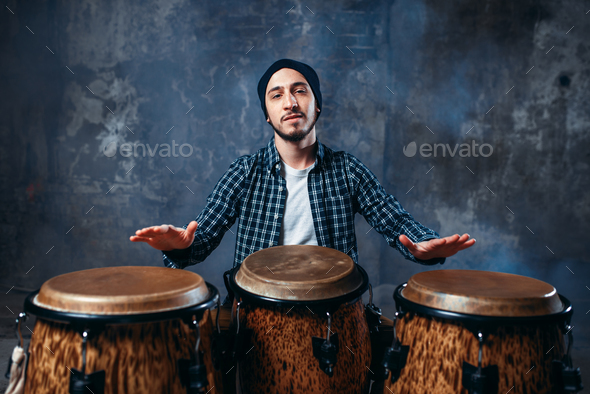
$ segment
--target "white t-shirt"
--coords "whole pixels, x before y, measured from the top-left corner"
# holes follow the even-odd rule
[[[316,163],[307,168],[302,170],[298,170],[288,166],[281,159],[281,174],[286,181],[287,191],[285,206],[279,238],[279,245],[318,245],[312,216],[308,190],[308,173],[315,167]]]

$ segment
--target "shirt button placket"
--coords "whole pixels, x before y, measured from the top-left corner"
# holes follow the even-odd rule
[[[283,186],[279,186],[278,189],[279,193],[283,191]],[[279,170],[280,170],[281,167],[279,163],[276,164],[276,169]],[[274,244],[274,242],[272,241],[269,242],[269,247],[272,247]],[[275,214],[274,217],[275,220],[278,220],[279,216],[278,214]]]

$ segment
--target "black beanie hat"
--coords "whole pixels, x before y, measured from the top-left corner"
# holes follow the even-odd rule
[[[318,76],[312,67],[304,63],[289,59],[281,59],[272,64],[267,70],[261,78],[258,84],[258,94],[265,117],[268,117],[265,102],[265,95],[267,86],[270,79],[274,73],[283,68],[289,68],[299,72],[305,77],[313,92],[317,103],[317,107],[321,110],[322,104],[322,97],[320,89],[320,82]],[[318,116],[321,114],[321,111]]]

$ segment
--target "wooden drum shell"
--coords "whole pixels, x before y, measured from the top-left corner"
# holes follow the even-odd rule
[[[327,319],[325,313],[319,313],[320,308],[312,308],[313,313],[305,306],[264,306],[243,302],[240,306],[240,327],[253,330],[249,351],[238,362],[238,381],[242,393],[347,393],[354,394],[367,393],[370,384],[371,342],[362,299],[339,306],[332,314],[331,332],[338,333],[339,349],[333,377],[329,377],[320,369],[318,360],[313,356],[312,341],[313,336],[325,338],[327,331]],[[236,304],[234,301],[234,321]]]
[[[196,343],[196,331],[180,319],[166,321],[118,325],[106,325],[101,329],[92,332],[87,344],[87,355],[86,374],[105,369],[105,394],[118,393],[172,393],[185,394],[187,389],[181,384],[177,360],[190,358]],[[68,393],[72,368],[82,369],[82,337],[69,324],[54,322],[38,318],[34,329],[29,348],[30,356],[26,377],[25,393]],[[210,349],[214,328],[210,311],[206,310],[200,322],[201,349]],[[209,388],[221,386],[221,376],[213,367],[211,352],[207,351],[204,356],[208,374]]]
[[[407,362],[396,382],[391,385],[391,375],[386,382],[384,393],[457,393],[468,394],[462,384],[462,366],[463,360],[477,367],[479,345],[476,336],[462,324],[451,320],[419,315],[409,312],[397,321],[396,330],[401,343],[410,347]],[[497,365],[500,378],[498,392],[503,393],[550,393],[557,392],[552,390],[551,364],[552,360],[561,360],[565,352],[563,333],[557,324],[501,326],[490,331],[484,342],[482,356],[482,366]]]

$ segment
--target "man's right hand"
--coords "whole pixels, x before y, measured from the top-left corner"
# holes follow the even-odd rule
[[[194,234],[198,225],[196,221],[191,221],[186,230],[182,228],[177,228],[172,225],[153,226],[136,231],[136,235],[130,237],[130,241],[135,242],[144,242],[158,250],[165,251],[170,251],[176,249],[186,249],[191,245],[194,239]]]

